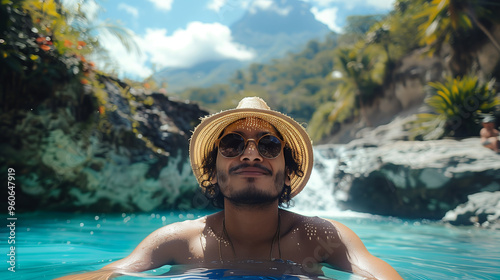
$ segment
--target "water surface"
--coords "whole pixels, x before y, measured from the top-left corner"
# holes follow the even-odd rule
[[[51,279],[76,272],[96,270],[111,262],[125,257],[151,232],[164,225],[179,221],[195,219],[210,213],[205,211],[193,211],[189,212],[162,212],[146,214],[86,214],[46,213],[42,212],[18,215],[16,231],[16,273],[9,272],[6,265],[0,273],[0,279]],[[345,224],[357,233],[371,253],[389,263],[406,279],[500,279],[500,231],[487,230],[471,227],[453,227],[430,221],[414,221],[345,212],[337,213],[310,213],[311,214],[335,219]],[[325,276],[332,279],[359,279],[349,274],[324,267]],[[160,269],[141,274],[142,278],[169,272],[171,267],[167,266]],[[177,277],[171,279],[195,279],[201,277],[208,279],[207,272],[199,271],[186,278]],[[5,260],[8,250],[7,239],[3,237],[1,247]],[[123,276],[116,279],[139,279],[138,276]],[[2,236],[7,236],[8,231],[2,228]],[[290,279],[288,278],[259,278],[263,279]]]

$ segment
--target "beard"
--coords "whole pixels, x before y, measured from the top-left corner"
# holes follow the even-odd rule
[[[255,185],[250,185],[249,188],[233,193],[229,196],[224,196],[228,201],[237,206],[265,206],[270,205],[276,201],[281,197],[281,192],[277,195],[273,195],[268,192],[263,191],[256,188]]]
[[[246,184],[247,184],[245,188],[237,191],[228,191],[222,191],[232,187],[227,184],[228,178],[228,174],[220,170],[217,170],[218,183],[221,188],[222,195],[231,203],[237,206],[260,207],[270,205],[278,200],[282,195],[284,187],[285,172],[284,170],[276,172],[273,187],[267,190],[258,189],[255,183],[255,178],[248,178]],[[278,191],[275,195],[273,190]]]

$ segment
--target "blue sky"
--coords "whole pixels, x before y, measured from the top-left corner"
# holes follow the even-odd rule
[[[128,53],[118,41],[109,34],[103,33],[99,34],[100,43],[108,50],[111,58],[116,63],[112,66],[118,73],[121,78],[126,77],[140,80],[152,74],[153,64],[158,69],[169,67],[189,67],[208,60],[228,59],[251,60],[254,56],[253,50],[232,40],[231,32],[229,26],[240,18],[247,12],[255,12],[260,9],[274,11],[281,15],[286,15],[287,11],[279,8],[272,0],[87,0],[85,8],[90,16],[96,23],[105,21],[118,22],[124,27],[130,30],[142,53]],[[311,11],[317,20],[325,24],[333,31],[341,32],[347,14],[356,14],[360,9],[374,13],[382,13],[391,10],[394,0],[300,0],[311,4]],[[68,7],[79,0],[64,0]],[[99,67],[106,67],[99,61],[95,61]],[[338,13],[343,10],[343,14]]]

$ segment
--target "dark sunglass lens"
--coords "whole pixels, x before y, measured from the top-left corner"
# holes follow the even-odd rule
[[[232,134],[228,134],[221,139],[219,143],[219,150],[221,154],[222,155],[226,157],[235,157],[240,155],[244,149],[245,143],[243,137],[237,134],[231,133]]]
[[[278,156],[281,152],[281,144],[280,140],[276,137],[272,135],[266,135],[259,140],[258,147],[259,153],[263,156],[267,158],[274,158]]]

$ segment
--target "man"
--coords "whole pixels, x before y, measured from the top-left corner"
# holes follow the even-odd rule
[[[204,118],[199,126],[195,128],[190,144],[190,156],[192,168],[205,194],[224,210],[197,220],[171,224],[157,230],[140,243],[128,257],[110,264],[98,271],[85,275],[87,279],[116,275],[123,273],[149,270],[168,264],[197,264],[205,266],[217,263],[226,265],[245,260],[262,261],[285,264],[285,268],[281,271],[290,274],[321,273],[321,263],[373,279],[401,279],[397,272],[388,264],[370,254],[361,241],[350,229],[338,222],[315,217],[306,217],[278,208],[300,192],[306,184],[312,170],[313,160],[312,144],[304,128],[289,117],[270,109],[261,98],[243,98],[236,109],[224,111]],[[77,275],[79,280],[84,275]]]
[[[482,122],[483,128],[480,130],[481,144],[497,153],[499,153],[499,149],[500,143],[498,139],[499,133],[499,132],[495,127],[495,120],[493,116],[486,116],[483,120]]]

